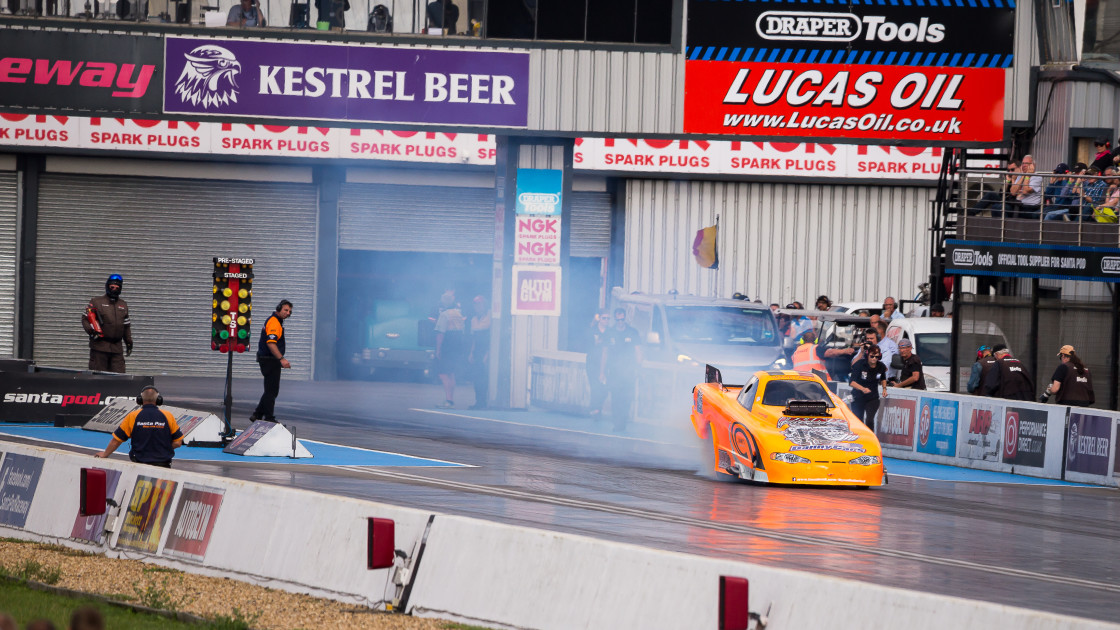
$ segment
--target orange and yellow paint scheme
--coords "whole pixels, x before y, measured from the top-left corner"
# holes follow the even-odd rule
[[[717,370],[709,367],[707,381],[693,388],[692,424],[700,438],[709,440],[716,472],[758,482],[831,486],[880,486],[887,482],[880,443],[874,433],[850,411],[845,403],[829,391],[824,382],[815,374],[790,371],[758,371],[743,387],[724,387]]]

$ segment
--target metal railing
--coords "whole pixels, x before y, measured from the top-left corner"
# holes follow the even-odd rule
[[[452,37],[537,40],[610,44],[670,44],[673,11],[665,11],[666,0],[634,0],[632,13],[601,15],[606,9],[592,0],[349,0],[350,10],[342,12],[342,25],[333,26],[333,30],[370,31],[370,18],[375,7],[383,5],[392,19],[392,33]],[[88,19],[204,25],[203,12],[212,10],[224,17],[240,0],[16,0],[2,0],[0,4],[0,14],[53,17],[83,17]],[[316,9],[314,0],[258,0],[269,30],[297,27],[297,6],[306,6],[305,20],[299,20],[299,25],[314,28],[333,0],[322,0],[323,11]],[[454,18],[454,23],[443,24],[446,18]]]
[[[1039,172],[1027,174],[1023,172],[982,169],[959,171],[957,182],[957,237],[966,240],[978,240],[1026,243],[1120,247],[1120,224],[1116,223],[1120,196],[1120,174],[1093,176]],[[1037,205],[1031,203],[1034,192],[1026,196],[1014,192],[1013,187],[1036,178],[1042,182]]]

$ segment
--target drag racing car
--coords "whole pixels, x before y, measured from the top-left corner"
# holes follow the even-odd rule
[[[757,482],[792,484],[876,487],[887,483],[881,447],[874,433],[856,417],[840,399],[830,392],[823,381],[815,374],[791,371],[759,371],[743,386],[724,386],[718,369],[707,366],[705,382],[693,388],[692,424],[700,438],[709,440],[715,472]]]

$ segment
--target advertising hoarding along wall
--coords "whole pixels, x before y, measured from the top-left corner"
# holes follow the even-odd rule
[[[860,138],[906,144],[999,142],[1003,137],[1004,69],[1013,64],[1014,3],[997,0],[982,2],[850,3],[690,0],[685,72],[684,131],[690,133],[819,138]]]
[[[35,115],[0,113],[0,146],[29,146],[125,152],[324,159],[368,160],[494,166],[497,146],[493,135],[479,134],[229,123]],[[939,178],[944,150],[936,147],[877,146],[823,143],[685,140],[590,138],[575,138],[574,169],[588,171],[802,178],[815,181],[823,179],[857,179],[926,182]],[[978,166],[998,166],[995,159]]]
[[[300,43],[275,41],[165,37],[166,65],[163,112],[195,115],[424,124],[526,127],[528,119],[529,54],[525,52],[504,52]]]
[[[1120,248],[1105,248],[975,241],[947,240],[946,245],[946,273],[957,275],[1042,278],[1107,282],[1120,282]]]
[[[159,113],[161,105],[161,86],[163,79],[163,41],[159,38],[41,30],[23,30],[6,28],[0,43],[0,105],[13,108],[67,108],[95,113]]]

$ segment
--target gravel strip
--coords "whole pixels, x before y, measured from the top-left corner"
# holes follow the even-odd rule
[[[379,612],[345,603],[272,589],[230,579],[203,576],[128,559],[115,559],[42,543],[0,540],[0,564],[10,575],[20,575],[30,560],[43,566],[40,575],[56,568],[61,578],[52,586],[103,596],[133,604],[151,605],[152,600],[168,602],[167,608],[203,617],[221,615],[233,618],[235,609],[241,611],[243,619],[260,614],[251,625],[262,630],[292,630],[303,628],[439,630],[460,627],[446,620],[420,618]],[[35,581],[43,581],[42,577],[30,577]]]

